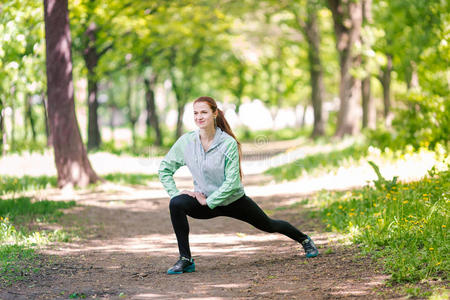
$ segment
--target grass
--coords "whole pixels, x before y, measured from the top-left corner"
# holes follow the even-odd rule
[[[38,223],[54,221],[63,213],[59,210],[75,206],[75,201],[64,202],[60,201],[38,201],[34,202],[28,197],[20,197],[15,199],[4,199],[0,200],[0,286],[10,285],[12,283],[23,278],[31,273],[40,271],[38,270],[39,258],[35,251],[35,247],[53,241],[61,241],[65,242],[70,241],[71,235],[63,230],[38,230],[28,229],[30,223],[36,222]]]
[[[290,140],[298,138],[302,136],[307,137],[311,133],[311,128],[304,127],[306,128],[285,128],[277,130],[270,130],[272,129],[264,130],[259,130],[253,131],[246,128],[239,128],[234,131],[239,141],[244,143],[254,142],[262,139],[265,141],[273,141]]]
[[[16,176],[0,176],[0,195],[14,194],[27,191],[38,190],[57,187],[57,180],[56,176],[48,176],[44,175],[40,176],[31,176],[25,175],[20,177]],[[158,174],[138,174],[116,173],[111,173],[101,176],[109,181],[120,184],[141,185],[145,185],[149,181],[153,181],[158,179]]]
[[[325,172],[335,169],[345,164],[353,163],[368,155],[369,149],[368,145],[355,144],[341,150],[336,150],[325,153],[319,153],[307,156],[285,165],[268,169],[264,174],[272,175],[276,181],[287,180],[292,180],[298,178],[304,173],[311,173],[317,170]]]
[[[12,220],[20,219],[21,222],[29,221],[38,216],[40,221],[49,221],[49,220],[62,215],[61,209],[69,208],[76,205],[75,201],[70,201],[66,202],[60,201],[51,201],[45,200],[33,202],[31,200],[29,197],[18,197],[20,198],[0,200],[0,216],[7,217]]]
[[[348,234],[355,243],[360,244],[363,251],[381,259],[384,263],[385,269],[391,276],[391,281],[401,283],[410,282],[417,283],[424,280],[447,280],[450,272],[450,241],[448,233],[450,193],[450,170],[438,172],[431,170],[427,176],[419,181],[408,183],[397,182],[395,178],[389,181],[379,176],[374,185],[347,192],[323,192],[317,196],[316,200],[326,204],[321,211],[321,216],[329,230],[338,231]]]
[[[36,190],[43,189],[50,187],[57,187],[57,178],[54,176],[45,176],[47,175],[39,176],[31,176],[25,175],[20,177],[14,176],[0,176],[0,195],[3,194],[14,193],[32,190]]]
[[[54,241],[69,242],[73,235],[58,229],[53,231],[28,229],[30,225],[36,223],[40,224],[57,221],[62,214],[61,210],[75,206],[75,201],[34,201],[29,197],[17,196],[26,191],[38,190],[57,186],[57,178],[53,176],[24,176],[20,177],[10,176],[0,176],[0,195],[4,195],[2,200],[0,197],[0,286],[8,285],[24,278],[31,273],[39,271],[38,264],[39,258],[35,251],[35,247]],[[143,185],[158,178],[157,174],[135,174],[113,173],[103,176],[106,180],[122,184]]]
[[[20,245],[0,245],[0,287],[9,285],[15,281],[21,280],[31,273],[35,273],[39,272],[39,268],[37,267],[38,257],[34,250]]]
[[[149,181],[153,181],[158,179],[158,175],[156,174],[137,174],[117,173],[111,173],[104,176],[102,177],[105,179],[109,181],[121,184],[140,185],[144,185]]]

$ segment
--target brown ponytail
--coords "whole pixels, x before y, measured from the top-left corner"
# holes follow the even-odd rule
[[[217,111],[216,123],[216,126],[220,128],[220,129],[228,134],[236,140],[238,146],[239,162],[239,168],[241,181],[243,176],[241,165],[242,155],[241,145],[232,131],[231,128],[224,115],[224,112],[217,107],[217,105],[216,101],[212,98],[207,96],[197,98],[194,102],[194,104],[198,102],[204,102],[208,103],[213,112],[213,113]]]

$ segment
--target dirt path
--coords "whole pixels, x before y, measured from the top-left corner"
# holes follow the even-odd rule
[[[168,213],[168,197],[154,197],[160,193],[140,187],[129,188],[107,185],[98,187],[95,191],[79,191],[69,194],[51,190],[47,191],[45,197],[49,199],[76,199],[79,205],[67,211],[60,223],[65,229],[78,231],[83,239],[70,243],[57,243],[42,249],[41,273],[28,276],[26,280],[0,291],[0,299],[67,299],[77,293],[80,297],[100,299],[255,299],[395,299],[395,294],[382,283],[387,278],[369,258],[357,258],[357,249],[334,242],[336,236],[325,232],[322,224],[318,220],[309,218],[309,208],[298,206],[287,209],[275,209],[290,203],[301,201],[304,196],[291,194],[278,197],[251,197],[274,218],[285,219],[312,236],[320,248],[321,256],[307,260],[298,244],[281,235],[263,233],[242,222],[227,218],[218,218],[210,220],[190,220],[191,230],[190,241],[197,268],[196,273],[168,276],[165,271],[177,260],[177,248]],[[248,177],[248,182],[259,181],[259,177]],[[189,187],[190,183],[185,181],[180,188]]]

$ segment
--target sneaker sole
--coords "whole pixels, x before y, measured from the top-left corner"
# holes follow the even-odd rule
[[[190,266],[189,266],[181,272],[176,272],[168,270],[167,273],[167,274],[172,275],[187,273],[195,272],[195,264],[194,264]]]
[[[313,255],[309,254],[311,255],[306,255],[307,258],[311,258],[316,257],[320,254],[318,253],[316,254],[311,254]]]

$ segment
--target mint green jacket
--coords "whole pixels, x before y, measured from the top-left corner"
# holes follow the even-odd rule
[[[194,187],[194,191],[203,193],[207,197],[206,201],[209,208],[213,209],[218,206],[224,206],[229,204],[243,196],[244,192],[243,186],[241,182],[239,168],[239,157],[237,143],[235,139],[217,127],[213,141],[209,149],[205,152],[200,140],[199,130],[189,132],[180,137],[165,156],[161,163],[158,171],[160,180],[168,194],[172,198],[180,194],[172,175],[182,166],[186,165],[190,171],[193,177]]]

